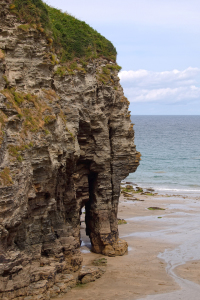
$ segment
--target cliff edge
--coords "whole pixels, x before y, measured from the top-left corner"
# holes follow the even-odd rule
[[[92,50],[87,46],[88,52],[77,58],[78,54],[73,51],[73,57],[66,58],[66,50],[59,51],[63,46],[54,43],[54,39],[48,35],[41,25],[24,22],[13,10],[17,7],[12,2],[3,0],[0,4],[0,299],[28,299],[48,299],[58,291],[66,291],[66,287],[74,284],[73,273],[80,269],[82,260],[80,250],[80,216],[82,208],[85,207],[86,231],[90,238],[93,252],[111,256],[122,255],[127,251],[127,243],[119,239],[117,221],[118,202],[120,193],[120,182],[130,173],[135,171],[139,163],[139,155],[134,144],[134,133],[128,109],[129,102],[124,96],[118,77],[118,67],[112,58],[98,51],[92,56]]]

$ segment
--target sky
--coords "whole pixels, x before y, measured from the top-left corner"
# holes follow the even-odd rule
[[[120,79],[125,95],[130,100],[130,109],[132,115],[200,115],[200,0],[169,0],[165,1],[157,0],[103,0],[99,1],[87,0],[75,0],[71,1],[61,0],[44,0],[47,4],[60,9],[87,23],[112,42],[118,51],[117,61],[123,70],[119,73]]]

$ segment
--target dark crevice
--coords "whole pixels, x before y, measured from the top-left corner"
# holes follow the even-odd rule
[[[61,154],[59,155],[58,156],[58,162],[61,162],[62,158],[63,155]]]
[[[98,173],[94,172],[92,172],[88,175],[89,193],[89,200],[85,205],[85,215],[86,231],[86,235],[90,235],[91,229],[91,223],[92,219],[91,212],[91,208],[95,201],[95,189]]]
[[[44,196],[46,200],[49,200],[50,198],[50,193],[48,191],[47,194],[46,192]]]
[[[112,140],[113,130],[111,126],[110,125],[110,120],[108,121],[109,135],[110,151],[111,161],[110,161],[111,177],[112,193],[112,204],[113,202],[113,196],[114,186],[112,177],[113,173],[112,159],[113,157],[112,144]]]
[[[54,83],[54,79],[52,79],[51,82],[51,88],[56,91],[56,88]]]
[[[57,232],[58,231],[54,231],[55,235],[58,240],[59,236]]]
[[[45,257],[49,257],[50,252],[47,250],[42,250],[41,255]]]

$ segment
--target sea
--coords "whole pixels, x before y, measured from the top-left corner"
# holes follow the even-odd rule
[[[196,194],[200,195],[200,116],[140,116],[131,116],[132,123],[134,123],[136,149],[142,153],[140,164],[135,173],[131,173],[125,180],[130,181],[143,188],[152,188],[161,193],[165,194],[169,193],[188,194]]]

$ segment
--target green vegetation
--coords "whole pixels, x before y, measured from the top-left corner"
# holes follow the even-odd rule
[[[18,26],[18,29],[20,29],[26,32],[28,32],[31,27],[31,25],[29,24],[22,24]]]
[[[67,68],[65,66],[61,66],[60,68],[59,66],[55,72],[55,74],[61,77],[64,77],[66,74]]]
[[[44,131],[46,136],[47,135],[51,133],[49,131],[45,129]]]
[[[17,155],[17,160],[20,162],[24,161],[23,160],[23,158],[20,154],[18,157]]]
[[[166,210],[164,208],[154,207],[149,207],[148,210]]]
[[[6,115],[0,110],[0,147],[3,141],[4,135],[4,129],[8,119]]]
[[[67,130],[73,140],[75,139],[75,138],[72,132],[70,132],[70,131],[66,126],[66,132]]]
[[[86,283],[82,283],[81,281],[77,281],[76,286],[76,288],[82,288],[86,286]]]
[[[75,75],[75,72],[74,71],[76,70],[83,73],[86,73],[86,70],[84,68],[77,64],[77,62],[73,62],[73,63],[67,65],[69,66],[62,66],[58,67],[56,71],[55,70],[55,75],[57,75],[61,77],[64,77],[66,75]]]
[[[150,196],[154,196],[156,194],[150,193],[145,193],[145,195]]]
[[[29,141],[25,142],[26,138],[30,139],[29,133],[35,133],[40,132],[47,136],[50,132],[47,130],[46,126],[55,121],[56,117],[52,112],[52,108],[48,104],[59,99],[55,91],[51,90],[42,90],[44,96],[39,98],[31,93],[26,94],[22,92],[17,92],[15,88],[8,88],[0,91],[0,92],[6,96],[7,100],[5,104],[7,107],[16,111],[16,115],[19,119],[21,124],[19,134],[19,144],[9,145],[8,147],[8,151],[11,157],[12,157],[20,162],[23,160],[23,151],[29,149],[33,146],[33,142]],[[1,110],[0,112],[0,146],[3,141],[4,137],[4,129],[6,125],[8,118]],[[60,113],[62,119],[66,124],[66,120],[64,118],[64,114]]]
[[[25,31],[29,30],[29,26],[37,28],[40,32],[44,32],[46,35],[48,43],[53,45],[54,49],[61,59],[62,62],[70,61],[76,58],[83,58],[86,60],[93,58],[104,57],[115,62],[117,53],[115,48],[112,43],[84,22],[77,19],[67,13],[64,13],[57,9],[51,7],[47,5],[40,0],[13,0],[13,4],[9,7],[11,11],[18,16],[19,20],[28,23],[19,26],[19,29]]]
[[[16,158],[19,162],[23,161],[23,159],[22,152],[26,149],[28,149],[32,146],[29,146],[33,143],[28,144],[30,145],[23,144],[20,146],[13,145],[9,145],[8,148],[9,153],[11,156]]]
[[[141,193],[143,192],[143,189],[141,188],[137,188],[136,192]]]
[[[6,86],[9,87],[10,83],[6,76],[4,75],[2,76],[5,82],[6,82]]]
[[[113,71],[116,70],[119,72],[122,68],[121,66],[114,64],[116,65],[107,65],[107,69],[108,68]]]
[[[52,54],[51,56],[51,60],[53,65],[58,64],[58,62],[56,58],[56,57],[57,56]]]
[[[123,219],[118,219],[118,225],[127,224],[127,223],[128,222]]]
[[[18,16],[21,21],[25,21],[29,24],[41,24],[45,29],[49,27],[49,22],[50,22],[48,14],[48,11],[45,4],[40,0],[14,0],[10,7],[10,10]]]
[[[118,72],[122,69],[121,68],[119,65],[115,64],[115,65],[108,64],[102,68],[102,72],[100,72],[97,74],[97,78],[101,83],[106,84],[110,84],[114,85],[114,82],[111,77],[111,71],[117,70]],[[113,87],[116,89],[117,89],[117,87]]]
[[[127,187],[121,187],[121,193],[124,194],[125,197],[131,197],[131,194],[141,193],[143,192],[143,189],[138,187],[137,190],[134,190],[133,186],[129,185],[125,186]],[[128,194],[129,192],[130,194]]]
[[[44,117],[44,121],[46,125],[47,123],[47,125],[54,122],[56,119],[56,117],[52,115],[48,115]]]
[[[22,134],[26,135],[27,131],[36,132],[40,130],[40,129],[45,130],[43,126],[47,125],[55,120],[55,116],[52,113],[52,108],[45,103],[45,101],[39,100],[35,95],[16,92],[17,91],[13,88],[9,89],[6,89],[0,92],[6,96],[9,103],[8,105],[14,109],[18,112],[17,116],[21,119],[23,119],[23,129]],[[43,90],[45,96],[49,101],[53,101],[56,97],[56,93],[51,90]],[[27,107],[25,102],[32,102],[33,107]]]
[[[50,26],[52,31],[54,43],[55,46],[62,46],[63,50],[62,55],[62,61],[72,60],[75,57],[81,58],[82,57],[90,58],[94,58],[102,56],[114,61],[115,61],[116,57],[116,50],[112,44],[112,43],[102,36],[99,33],[84,22],[78,20],[72,16],[66,13],[62,13],[60,10],[50,7],[46,5],[50,21]]]
[[[95,259],[92,263],[93,265],[98,266],[106,266],[107,264],[107,259],[105,258],[98,258],[100,259]]]
[[[18,93],[13,90],[12,89],[12,93],[14,97],[15,102],[19,105],[20,104],[24,101],[24,99],[23,95]]]
[[[126,185],[126,187],[121,187],[122,192],[134,192],[133,186],[131,185]]]
[[[2,169],[4,170],[0,172],[0,185],[6,186],[11,185],[13,184],[12,177],[11,179],[10,173],[10,169],[6,167],[7,168]]]

